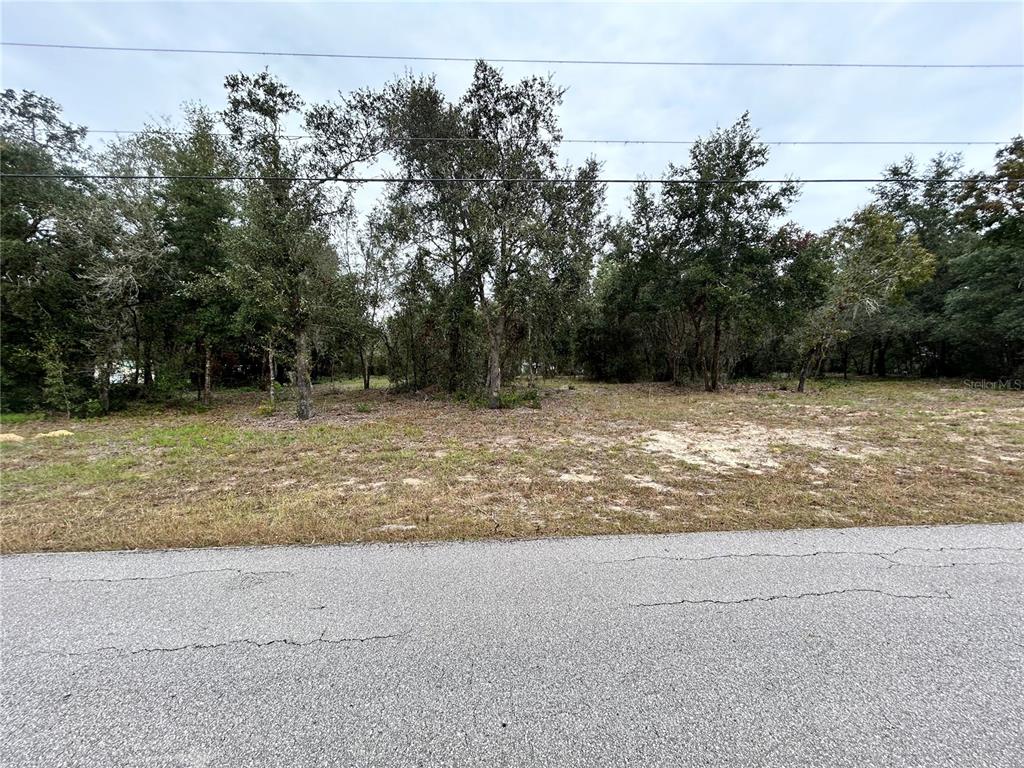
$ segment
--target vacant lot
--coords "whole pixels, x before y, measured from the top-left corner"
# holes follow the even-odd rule
[[[960,388],[957,383],[833,382],[802,396],[773,384],[738,385],[728,392],[709,394],[657,385],[559,384],[546,387],[541,408],[488,411],[456,403],[330,383],[318,388],[319,417],[301,424],[289,414],[258,416],[258,393],[223,393],[210,411],[153,410],[95,420],[6,422],[2,448],[2,547],[5,552],[252,544],[460,538],[1024,520],[1024,395]]]

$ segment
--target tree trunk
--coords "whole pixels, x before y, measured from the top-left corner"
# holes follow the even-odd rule
[[[142,358],[139,323],[137,313],[132,309],[132,317],[134,336],[134,351],[133,370],[131,383],[133,388],[137,389],[139,387],[140,375],[140,362]]]
[[[143,354],[144,358],[143,379],[143,388],[148,391],[152,389],[154,380],[153,371],[153,362],[151,352],[151,345],[148,340],[144,343]]]
[[[707,387],[708,391],[717,391],[719,387],[720,361],[720,351],[721,329],[720,315],[716,312],[714,319],[713,337],[710,386]]]
[[[372,356],[372,347],[369,351],[364,350],[363,345],[360,345],[359,352],[362,370],[363,384],[363,390],[370,390],[370,360]]]
[[[111,364],[109,360],[103,360],[99,367],[99,400],[102,412],[105,414],[109,412],[110,408],[109,399],[111,375]]]
[[[527,323],[527,364],[528,368],[527,377],[527,385],[531,390],[534,386],[534,366],[535,358],[532,340],[532,322]]]
[[[275,401],[276,367],[274,348],[272,344],[267,347],[268,365],[268,393],[270,408],[273,409]]]
[[[814,364],[815,359],[819,353],[818,347],[813,347],[806,355],[801,366],[797,391],[802,394],[805,390],[805,385],[807,377]]]
[[[695,357],[699,366],[702,375],[704,387],[706,391],[710,391],[711,384],[709,374],[707,356],[704,349],[704,339],[702,331],[702,323],[703,317],[692,316],[695,333]]]
[[[488,324],[489,349],[488,354],[488,368],[487,385],[488,403],[490,408],[495,409],[500,408],[501,370],[501,363],[500,356],[503,339],[504,325],[504,319],[500,316]]]
[[[203,406],[208,406],[211,401],[212,377],[212,352],[209,342],[204,340],[204,364],[203,379],[202,402]]]
[[[879,345],[876,369],[876,374],[880,377],[884,377],[887,375],[886,364],[886,358],[887,348],[889,343],[887,339],[883,339]]]
[[[460,374],[460,355],[462,346],[460,322],[461,318],[461,308],[453,303],[449,319],[448,348],[448,359],[446,377],[446,388],[449,393],[455,393],[459,386],[464,384],[464,380]]]
[[[311,418],[313,414],[311,372],[311,357],[308,333],[306,327],[301,327],[296,336],[296,346],[295,369],[296,387],[298,398],[296,415],[299,419],[304,420]]]

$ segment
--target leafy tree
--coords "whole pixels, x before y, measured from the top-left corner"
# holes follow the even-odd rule
[[[562,180],[549,183],[545,188],[546,225],[542,230],[537,266],[532,272],[533,284],[529,289],[524,321],[526,328],[526,354],[529,371],[577,373],[580,362],[577,346],[578,330],[582,324],[591,295],[591,273],[604,245],[608,223],[604,214],[605,187],[598,180],[601,165],[592,157],[575,171],[567,166],[561,172]]]
[[[803,392],[807,375],[836,341],[848,333],[852,323],[861,315],[876,313],[884,303],[898,299],[910,288],[924,283],[933,273],[934,257],[921,246],[916,235],[905,233],[900,224],[894,217],[869,206],[859,211],[849,219],[826,232],[812,247],[824,249],[824,258],[832,265],[833,273],[824,299],[808,316],[798,334],[802,351],[798,391]]]
[[[86,211],[79,217],[91,244],[85,307],[99,333],[106,339],[109,335],[103,326],[113,313],[122,313],[130,335],[127,345],[134,363],[132,383],[150,392],[155,385],[157,360],[173,347],[177,313],[172,297],[178,287],[173,268],[173,249],[161,218],[160,197],[162,190],[161,145],[148,135],[115,141],[97,159],[97,169],[104,175],[91,194]],[[162,386],[174,383],[174,372],[168,367]],[[108,368],[113,360],[99,360],[101,370]],[[100,348],[107,351],[111,346],[104,340]]]
[[[59,367],[64,378],[76,380],[75,392],[88,392],[91,379],[90,353],[83,341],[87,331],[79,313],[87,255],[68,242],[65,213],[75,207],[86,189],[83,182],[56,178],[12,178],[5,174],[45,174],[76,173],[87,160],[82,143],[86,130],[63,120],[60,107],[50,99],[32,92],[7,89],[0,96],[0,167],[5,176],[0,186],[0,305],[0,342],[3,352],[0,367],[0,386],[3,409],[26,409],[55,403],[44,393],[43,380]],[[70,401],[62,398],[59,410],[71,410]]]
[[[395,117],[389,124],[392,139],[398,139],[395,154],[404,173],[418,182],[398,186],[393,194],[392,209],[412,224],[405,227],[416,258],[445,269],[451,364],[456,361],[471,300],[476,305],[486,336],[486,389],[490,407],[499,408],[503,367],[512,342],[526,326],[523,319],[540,252],[549,210],[542,181],[556,174],[556,148],[560,136],[555,111],[563,93],[546,78],[531,77],[516,83],[506,83],[499,70],[478,61],[470,87],[457,104],[447,104],[431,79],[404,79],[389,92]],[[450,142],[418,142],[409,138],[432,135],[436,126]]]
[[[885,170],[885,182],[877,185],[874,190],[877,206],[897,219],[908,233],[916,234],[921,244],[935,256],[935,272],[929,280],[908,292],[905,300],[885,306],[864,323],[858,334],[869,341],[877,372],[885,375],[887,358],[896,351],[905,368],[931,374],[946,375],[964,360],[955,360],[953,338],[955,323],[950,324],[943,309],[946,296],[953,286],[950,261],[971,248],[977,235],[963,224],[961,214],[960,185],[952,182],[963,178],[962,157],[940,153],[923,167],[911,156]]]
[[[952,259],[950,265],[952,288],[946,295],[945,309],[948,323],[954,330],[954,338],[963,346],[977,349],[982,369],[997,375],[1006,375],[1024,369],[1024,195],[1022,189],[1024,174],[1024,138],[1018,137],[997,152],[993,181],[988,181],[975,174],[964,191],[962,219],[978,237],[966,251]]]
[[[237,336],[231,332],[231,319],[237,310],[237,298],[226,288],[227,246],[228,227],[235,213],[234,191],[216,177],[228,175],[233,169],[232,159],[225,143],[217,133],[214,116],[202,106],[192,106],[186,110],[187,132],[170,136],[163,166],[164,174],[171,177],[161,191],[160,217],[173,253],[173,278],[179,287],[168,300],[173,301],[179,337],[192,348],[194,359],[201,360],[197,377],[201,402],[209,404],[211,396],[213,363],[217,347]]]
[[[331,246],[330,220],[347,213],[351,190],[325,187],[330,178],[345,174],[356,163],[372,155],[376,139],[349,103],[312,109],[303,115],[303,101],[296,93],[265,71],[255,75],[233,74],[226,79],[228,106],[223,115],[244,176],[241,225],[235,239],[236,287],[246,287],[243,314],[253,320],[258,318],[265,334],[271,341],[283,331],[293,345],[298,418],[305,419],[312,417],[312,340],[316,323],[324,316],[339,268],[337,254]],[[309,143],[292,142],[286,134],[287,124],[300,118],[315,139]],[[268,354],[273,357],[273,340]]]
[[[722,336],[735,326],[739,310],[748,303],[758,285],[775,277],[770,240],[773,234],[773,221],[783,215],[798,189],[795,184],[787,183],[774,187],[756,182],[753,175],[768,162],[768,147],[760,141],[746,113],[734,124],[694,143],[688,166],[669,166],[663,198],[666,255],[679,279],[697,342],[696,355],[707,391],[718,390],[722,371]],[[704,345],[707,333],[711,336],[709,349]]]

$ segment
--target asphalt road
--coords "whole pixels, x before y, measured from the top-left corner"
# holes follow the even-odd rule
[[[512,543],[241,549],[3,557],[2,765],[8,766],[691,766],[1024,766],[1024,525],[593,538]]]

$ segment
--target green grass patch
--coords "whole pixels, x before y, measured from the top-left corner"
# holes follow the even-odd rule
[[[28,412],[26,413],[0,413],[0,425],[4,426],[21,424],[33,421],[43,420],[47,414],[40,412]]]
[[[150,427],[132,432],[129,438],[148,447],[169,449],[170,455],[183,455],[198,451],[214,450],[214,452],[237,446],[248,433],[244,433],[236,428],[218,424],[189,424],[177,426]]]
[[[15,469],[4,472],[4,484],[12,486],[31,485],[62,485],[66,484],[87,485],[120,482],[136,479],[140,476],[133,471],[140,463],[139,459],[132,457],[118,457],[86,461],[53,463],[22,469]]]

